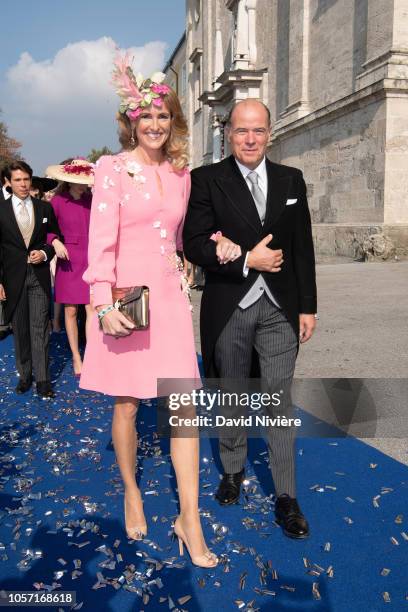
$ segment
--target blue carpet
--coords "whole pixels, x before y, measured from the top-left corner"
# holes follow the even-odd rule
[[[0,344],[0,382],[2,386],[0,409],[0,589],[15,590],[55,589],[77,591],[77,609],[93,611],[187,611],[230,610],[349,612],[406,609],[408,604],[407,563],[408,542],[407,507],[408,468],[353,438],[300,438],[297,442],[298,496],[313,533],[307,541],[291,541],[273,522],[273,491],[263,440],[250,440],[247,481],[240,505],[222,509],[212,497],[219,480],[219,461],[214,440],[202,439],[200,501],[206,538],[222,561],[214,571],[194,568],[187,557],[179,558],[177,546],[170,538],[172,518],[177,514],[175,480],[168,454],[168,441],[155,437],[155,410],[148,402],[142,405],[138,418],[140,435],[139,472],[149,524],[149,538],[142,543],[128,542],[122,524],[122,488],[110,438],[111,403],[105,396],[80,391],[73,376],[64,334],[52,335],[52,374],[58,395],[53,402],[42,401],[31,393],[19,397],[12,391],[16,383],[11,337]],[[306,413],[299,412],[304,420],[310,419]]]

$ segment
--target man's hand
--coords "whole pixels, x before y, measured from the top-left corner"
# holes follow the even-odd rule
[[[44,253],[42,251],[38,250],[32,250],[29,255],[29,259],[31,264],[37,264],[42,263],[45,259]]]
[[[241,256],[242,252],[240,246],[236,244],[226,237],[223,236],[217,239],[217,243],[216,252],[218,260],[220,264],[225,264],[236,259]]]
[[[103,316],[101,322],[103,331],[105,334],[113,336],[117,338],[126,336],[130,335],[135,328],[135,325],[128,320],[122,313],[115,309],[109,312]],[[98,312],[107,306],[99,306],[96,308],[97,312]]]
[[[69,261],[69,255],[68,251],[65,246],[60,240],[56,238],[52,241],[52,245],[58,258],[63,259]]]
[[[2,284],[0,284],[0,301],[6,300],[6,296],[4,288]]]
[[[249,253],[247,259],[247,267],[262,272],[278,272],[281,270],[281,266],[283,262],[283,255],[281,249],[275,250],[268,248],[267,246],[271,241],[273,237],[272,234],[268,234],[265,238],[258,243]]]
[[[299,327],[300,343],[305,343],[310,339],[313,334],[314,330],[316,326],[316,319],[314,314],[299,314]]]

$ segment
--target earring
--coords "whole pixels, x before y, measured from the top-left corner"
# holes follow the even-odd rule
[[[130,142],[132,147],[134,147],[136,143],[135,140],[133,133],[133,132],[132,130]]]

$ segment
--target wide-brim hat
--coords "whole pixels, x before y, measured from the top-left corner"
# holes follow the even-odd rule
[[[93,185],[94,181],[94,167],[92,163],[84,159],[73,159],[70,163],[66,164],[52,165],[48,167],[45,172],[47,176],[60,181],[80,184]]]
[[[34,176],[32,178],[32,183],[33,187],[39,185],[45,193],[53,190],[57,187],[58,183],[58,181],[54,179],[50,178]]]

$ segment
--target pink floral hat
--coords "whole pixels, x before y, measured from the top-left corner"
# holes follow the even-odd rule
[[[94,179],[94,165],[86,159],[77,158],[66,164],[52,165],[48,167],[45,172],[46,176],[56,179],[56,180],[71,183],[93,185]]]
[[[116,92],[121,99],[119,110],[120,114],[126,114],[130,120],[136,120],[144,108],[152,104],[158,107],[162,107],[163,97],[171,91],[169,86],[163,83],[166,75],[161,72],[156,72],[149,78],[145,79],[140,73],[135,76],[131,65],[132,61],[128,53],[122,56],[118,54],[114,62],[114,69],[112,75],[112,82],[116,88]]]

